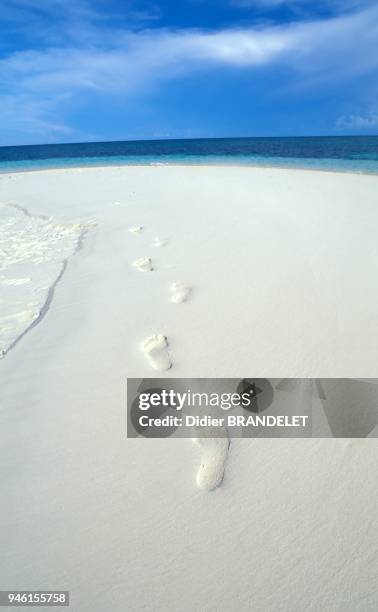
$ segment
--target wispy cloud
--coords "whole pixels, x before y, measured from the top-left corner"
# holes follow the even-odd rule
[[[52,103],[47,99],[40,99],[27,94],[19,95],[5,95],[1,96],[1,132],[5,137],[8,133],[13,134],[22,133],[25,140],[36,138],[38,139],[43,134],[44,142],[53,142],[62,138],[68,138],[73,135],[74,131],[70,126],[57,119],[57,99]]]
[[[148,25],[156,20],[160,14],[158,6],[152,5],[149,10],[136,7],[137,0],[125,0],[122,5],[122,12],[113,11],[115,4],[107,0],[103,0],[102,11],[99,3],[93,0],[31,0],[0,0],[0,26],[2,30],[2,37],[0,41],[0,49],[13,46],[19,42],[17,35],[22,35],[25,46],[29,43],[31,47],[38,46],[66,46],[72,44],[76,46],[82,46],[92,44],[97,46],[103,35],[106,40],[109,36],[117,36],[122,24],[132,31]]]
[[[320,21],[251,29],[232,29],[215,32],[206,32],[195,30],[149,30],[136,33],[124,31],[106,34],[101,33],[101,42],[96,46],[86,46],[50,47],[41,51],[25,51],[14,53],[0,61],[0,83],[4,86],[33,92],[54,91],[84,89],[103,89],[111,87],[137,93],[142,83],[151,79],[157,81],[205,67],[227,65],[247,68],[275,62],[287,62],[293,69],[309,72],[327,72],[332,64],[343,65],[350,76],[378,68],[378,8],[350,16]],[[340,72],[332,76],[340,79]]]
[[[278,7],[285,6],[294,9],[305,9],[310,6],[314,9],[314,3],[316,9],[329,10],[338,10],[349,11],[357,8],[366,7],[373,4],[375,0],[319,0],[315,4],[314,0],[230,0],[230,2],[233,6],[237,6],[241,8],[252,8],[261,7],[265,9],[275,9]]]

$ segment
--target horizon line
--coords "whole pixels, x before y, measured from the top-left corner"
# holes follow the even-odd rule
[[[300,139],[304,138],[308,139],[331,138],[339,139],[340,138],[377,138],[378,134],[350,134],[346,135],[324,134],[318,135],[308,135],[260,136],[239,136],[205,137],[170,138],[152,138],[109,140],[72,141],[67,142],[45,143],[0,145],[0,149],[22,147],[36,147],[53,146],[76,145],[101,144],[124,143],[155,142],[172,142],[187,141],[210,140],[240,140],[253,139],[257,140],[268,139]]]

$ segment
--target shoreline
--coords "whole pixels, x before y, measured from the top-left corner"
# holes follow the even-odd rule
[[[48,168],[40,168],[13,170],[0,170],[0,176],[48,172],[84,170],[113,169],[120,170],[126,168],[186,168],[202,168],[206,169],[213,168],[232,168],[262,170],[272,170],[287,171],[312,172],[328,174],[378,177],[378,169],[376,172],[345,170],[341,170],[284,166],[267,166],[247,164],[226,164],[216,163],[212,164],[164,163],[155,162],[157,163],[143,164],[134,163],[117,165],[108,164],[106,165],[60,166]]]

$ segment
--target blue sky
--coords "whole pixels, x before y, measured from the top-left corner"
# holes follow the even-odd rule
[[[105,140],[269,135],[378,134],[378,6],[375,0],[0,0],[0,145]]]

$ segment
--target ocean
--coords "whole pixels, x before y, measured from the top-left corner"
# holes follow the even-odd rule
[[[355,136],[339,137],[273,137],[163,140],[101,142],[66,144],[11,146],[0,147],[0,172],[76,166],[128,165],[133,164],[224,164],[315,169],[333,171],[342,171],[378,174],[378,136]]]

